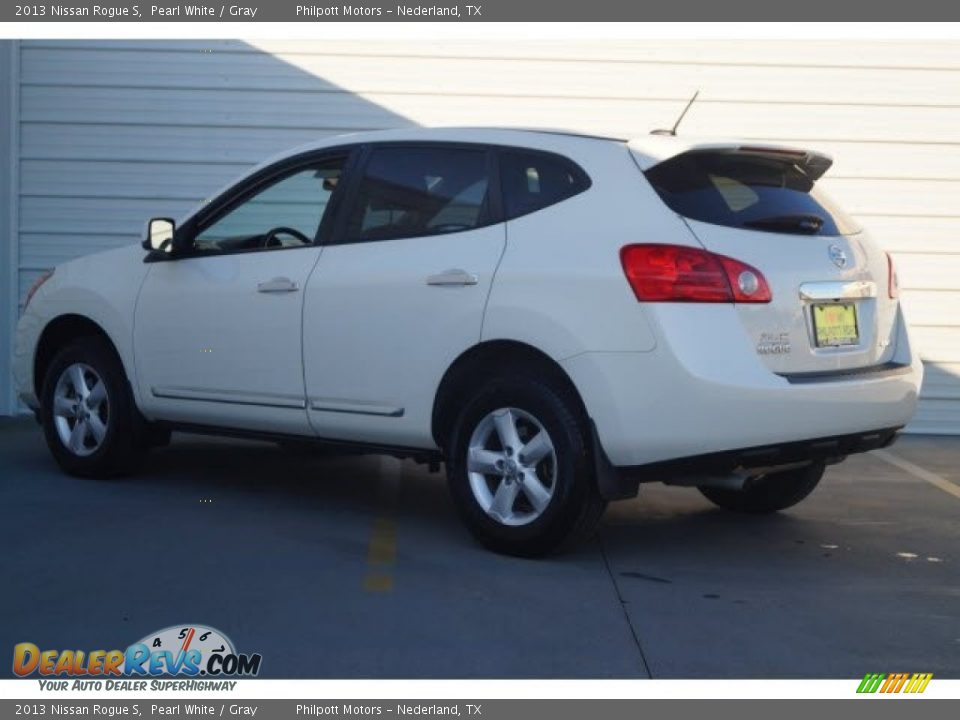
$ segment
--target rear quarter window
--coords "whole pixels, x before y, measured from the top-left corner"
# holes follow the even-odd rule
[[[682,154],[656,165],[646,172],[647,179],[668,207],[683,217],[716,225],[771,232],[831,236],[854,234],[860,231],[860,227],[820,190],[801,168],[789,161],[729,153],[695,151]]]
[[[526,151],[500,151],[500,175],[505,217],[509,220],[534,212],[563,201],[588,189],[590,185],[590,179],[583,170],[572,161],[562,156],[550,153]]]

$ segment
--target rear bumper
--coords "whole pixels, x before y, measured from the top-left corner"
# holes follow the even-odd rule
[[[907,425],[915,412],[923,373],[920,359],[912,353],[904,332],[889,365],[854,373],[843,372],[820,376],[784,377],[770,371],[751,348],[736,342],[706,342],[702,335],[684,338],[685,347],[663,341],[651,352],[586,352],[561,363],[581,393],[587,411],[596,425],[597,437],[612,466],[629,468],[676,460],[848,437],[858,437]],[[858,451],[856,444],[833,453],[840,456]]]
[[[740,471],[814,461],[834,462],[849,455],[887,447],[894,443],[901,428],[885,428],[865,432],[725,451],[638,466],[617,468],[617,473],[628,488],[643,482],[668,482],[673,479],[706,475],[726,475]]]
[[[597,468],[601,493],[606,500],[628,499],[636,496],[641,483],[662,482],[669,484],[699,484],[696,478],[727,476],[740,472],[749,473],[751,469],[772,468],[810,462],[837,462],[848,455],[888,447],[897,439],[900,428],[886,428],[873,431],[732,450],[634,466],[613,467],[601,453]]]

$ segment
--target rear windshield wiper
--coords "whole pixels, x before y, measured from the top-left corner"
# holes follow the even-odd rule
[[[824,224],[824,219],[815,215],[783,215],[745,221],[741,224],[745,227],[762,230],[804,234],[817,234]]]

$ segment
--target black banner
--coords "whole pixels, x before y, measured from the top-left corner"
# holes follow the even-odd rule
[[[697,21],[720,22],[785,21],[875,22],[946,21],[960,19],[960,4],[931,0],[919,0],[909,3],[886,0],[837,2],[828,0],[807,0],[801,3],[772,3],[765,0],[726,0],[722,3],[703,0],[682,0],[665,3],[626,2],[619,0],[473,0],[473,4],[442,0],[424,4],[397,2],[324,2],[320,0],[242,0],[237,3],[174,3],[167,1],[147,3],[136,0],[105,0],[99,2],[68,0],[64,2],[44,2],[29,4],[3,4],[0,8],[0,22],[285,22],[310,23],[341,22],[506,22],[608,22]]]

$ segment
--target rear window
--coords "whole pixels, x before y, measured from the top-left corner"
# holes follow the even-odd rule
[[[688,152],[661,163],[646,172],[646,177],[663,200],[673,211],[686,218],[718,225],[761,231],[830,236],[853,234],[860,231],[860,227],[821,192],[802,168],[788,161],[718,152]]]
[[[561,156],[543,152],[501,151],[500,156],[501,183],[507,220],[531,213],[562,201],[587,189],[591,183],[583,170],[573,162]]]

